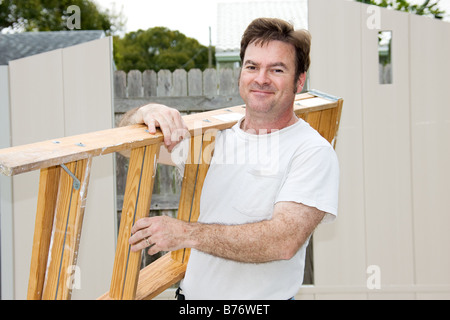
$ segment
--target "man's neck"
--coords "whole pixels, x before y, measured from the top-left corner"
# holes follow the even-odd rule
[[[246,115],[242,122],[240,127],[243,131],[255,134],[265,134],[285,128],[294,124],[299,120],[293,111],[293,110],[284,116],[273,119],[273,120],[268,117],[261,117],[255,116],[251,114],[246,109]]]

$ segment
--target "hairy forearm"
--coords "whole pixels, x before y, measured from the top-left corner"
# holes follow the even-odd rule
[[[283,247],[279,247],[280,241],[276,241],[273,236],[268,232],[269,228],[269,221],[262,221],[262,222],[240,225],[230,225],[208,224],[196,223],[193,227],[193,237],[195,240],[193,247],[198,250],[219,257],[240,262],[259,263],[283,259],[287,256],[283,252]]]
[[[314,208],[310,208],[302,205],[294,205],[290,203],[277,203],[274,215],[271,219],[258,222],[238,225],[207,224],[197,223],[191,224],[189,238],[192,241],[190,247],[209,254],[236,261],[252,263],[259,263],[292,258],[309,237],[319,223],[323,219],[324,213]]]
[[[199,223],[193,224],[190,238],[194,240],[192,247],[200,251],[223,258],[241,262],[256,263],[262,263],[277,260],[290,259],[307,239],[310,235],[311,229],[307,228],[303,232],[297,223],[293,223],[286,215],[281,215],[276,218],[253,223],[238,225],[205,224]]]

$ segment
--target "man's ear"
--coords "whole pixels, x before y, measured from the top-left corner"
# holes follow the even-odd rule
[[[306,80],[306,72],[305,72],[301,74],[297,80],[297,84],[296,93],[300,93],[302,90],[305,84]]]

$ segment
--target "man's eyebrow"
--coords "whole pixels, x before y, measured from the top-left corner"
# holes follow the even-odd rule
[[[285,69],[288,69],[287,65],[285,63],[281,62],[276,62],[272,64],[269,64],[269,67],[281,67]]]
[[[274,67],[281,67],[285,69],[288,69],[287,65],[285,63],[281,62],[275,62],[270,64],[267,66],[271,68]],[[251,60],[246,60],[244,63],[244,65],[258,65],[260,64]]]
[[[257,65],[259,64],[251,60],[246,60],[244,63],[244,65],[250,64],[253,65]]]

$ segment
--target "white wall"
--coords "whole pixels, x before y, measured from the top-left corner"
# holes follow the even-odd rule
[[[12,210],[12,196],[11,192],[12,188],[11,181],[11,177],[0,175],[0,237],[1,250],[0,254],[1,270],[1,299],[12,299],[14,282],[11,276],[13,272],[13,243],[12,239],[13,235],[11,228],[6,228],[3,226],[11,226],[13,221]],[[8,66],[0,66],[0,148],[6,148],[11,146],[10,120],[9,97],[9,77]]]
[[[112,83],[112,38],[105,38],[98,40],[13,61],[9,63],[10,77],[11,134],[13,146],[111,128],[113,122]],[[78,257],[79,274],[82,286],[73,290],[72,299],[94,299],[109,289],[115,246],[115,197],[112,154],[93,159],[88,198],[84,218]],[[39,171],[14,176],[12,186],[13,208],[13,220],[14,264],[14,299],[26,299],[37,199]],[[2,224],[2,230],[7,227]]]
[[[310,78],[312,88],[343,97],[344,103],[336,149],[340,160],[341,176],[339,219],[334,224],[321,226],[314,236],[315,287],[300,290],[299,298],[358,298],[362,299],[391,298],[450,298],[450,210],[446,203],[446,194],[450,188],[450,116],[449,65],[450,47],[450,23],[344,0],[309,0],[309,29],[313,36]],[[378,33],[382,30],[393,30],[392,48],[393,84],[378,84]],[[380,269],[380,289],[368,289],[375,278],[370,266]]]
[[[444,23],[438,21],[412,16],[410,20],[411,29],[410,42],[411,51],[410,55],[411,137],[413,214],[414,214],[413,230],[415,241],[416,283],[421,284],[446,285],[450,284],[450,209],[447,201],[450,188],[450,87],[450,65],[449,61],[450,51],[450,22]]]

